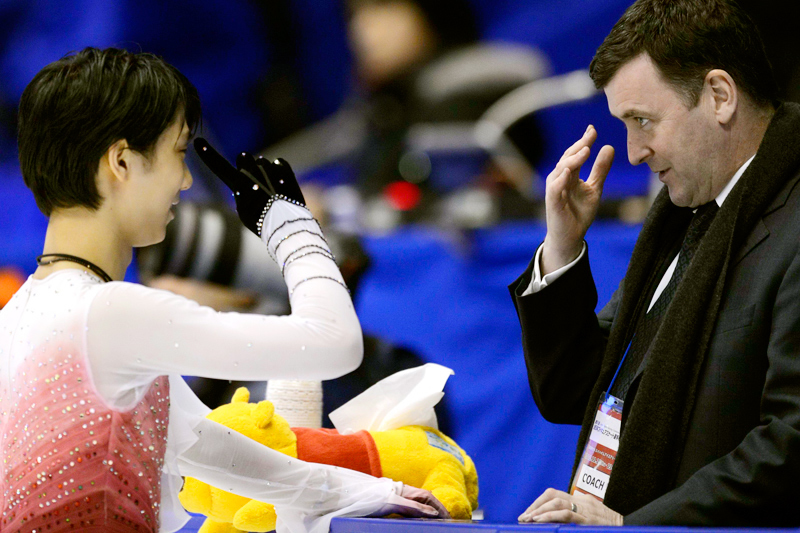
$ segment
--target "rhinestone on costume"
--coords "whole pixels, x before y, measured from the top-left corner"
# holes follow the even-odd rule
[[[93,524],[103,526],[100,519],[88,518],[88,513],[103,508],[112,508],[118,511],[118,517],[134,529],[151,530],[159,519],[161,476],[144,477],[141,472],[160,471],[164,463],[168,422],[168,377],[158,378],[133,410],[114,413],[95,393],[84,386],[90,379],[84,353],[78,346],[64,343],[63,347],[46,346],[44,350],[32,345],[14,377],[14,390],[19,396],[0,395],[0,408],[5,420],[0,437],[4,454],[2,467],[4,481],[2,531],[78,531]],[[127,498],[130,484],[136,488],[137,498]]]

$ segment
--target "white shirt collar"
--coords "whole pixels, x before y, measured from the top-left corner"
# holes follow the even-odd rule
[[[741,177],[752,161],[756,155],[754,155],[746,161],[738,170],[715,199],[715,200],[719,208],[723,203],[735,185]]]

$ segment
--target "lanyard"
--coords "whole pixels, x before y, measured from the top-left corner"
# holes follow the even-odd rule
[[[636,332],[641,326],[643,321],[645,320],[650,309],[648,308],[643,316],[639,320],[636,325],[636,329],[634,331],[634,335],[629,343],[605,394],[606,394],[606,400],[608,400],[614,383],[622,367],[631,348],[633,342],[636,338]],[[650,304],[651,306],[660,299],[664,291],[658,294],[658,298],[653,299],[652,295]],[[678,258],[680,254],[680,248],[677,253],[673,258],[670,263],[674,262],[676,258]],[[675,275],[674,269],[670,276],[670,278]],[[665,290],[669,285],[670,279],[665,286]],[[664,274],[669,271],[669,266]]]
[[[633,339],[631,339],[625,352],[623,356],[609,385],[605,394],[605,400],[607,401],[609,400],[610,392],[617,377],[619,372],[623,365],[633,343]]]

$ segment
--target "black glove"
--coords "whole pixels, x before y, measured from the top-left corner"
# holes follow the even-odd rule
[[[260,237],[264,218],[273,201],[280,199],[305,207],[305,200],[292,170],[288,163],[281,158],[271,162],[262,157],[255,159],[250,153],[242,152],[237,158],[237,168],[235,168],[204,139],[199,137],[194,140],[195,149],[202,160],[233,192],[239,217],[247,228]]]

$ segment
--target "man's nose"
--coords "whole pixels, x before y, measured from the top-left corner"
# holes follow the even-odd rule
[[[629,162],[633,165],[638,165],[647,161],[653,153],[649,146],[634,135],[628,132],[627,142],[627,146]]]

